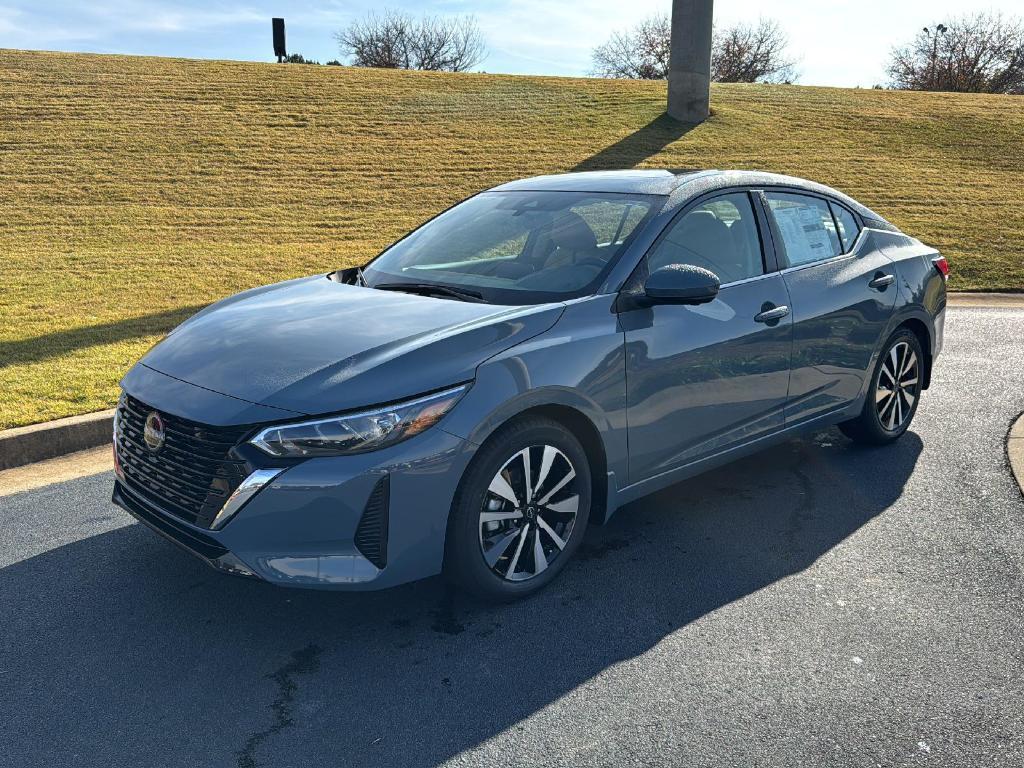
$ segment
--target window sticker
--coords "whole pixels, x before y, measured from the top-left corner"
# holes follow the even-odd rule
[[[820,213],[816,208],[800,205],[791,205],[782,207],[775,207],[774,212],[785,243],[790,264],[794,266],[830,258],[833,254],[832,244]]]

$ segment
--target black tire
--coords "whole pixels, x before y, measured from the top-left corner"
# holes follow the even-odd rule
[[[900,328],[888,339],[874,369],[862,411],[857,418],[839,424],[839,429],[854,442],[869,445],[884,445],[892,442],[902,436],[910,426],[919,404],[923,381],[924,359],[922,348],[916,335],[908,329]],[[902,374],[897,370],[898,385],[893,387],[891,371],[912,360],[914,370]],[[896,349],[896,361],[894,365],[893,353]],[[904,350],[910,350],[904,358]],[[905,387],[905,382],[913,382]],[[884,394],[888,387],[889,395]]]
[[[447,529],[444,575],[459,587],[489,601],[513,601],[535,593],[552,581],[567,563],[581,543],[589,519],[592,483],[591,472],[586,453],[578,439],[560,423],[540,417],[522,417],[502,427],[482,446],[467,469],[455,497]],[[549,495],[548,505],[516,504],[489,489],[499,475],[506,480],[515,498],[528,495],[523,488],[528,470],[534,480],[539,479],[546,462],[546,450],[555,449],[542,482],[536,484],[534,502],[541,502]],[[486,520],[482,516],[511,515],[522,508],[520,519]],[[553,509],[571,507],[576,496],[576,510],[570,524],[570,513]],[[574,477],[552,495],[560,480],[572,473]],[[546,564],[542,567],[535,551],[538,542]],[[507,540],[504,555],[496,549]],[[512,579],[500,572],[513,570]],[[485,557],[498,558],[492,566]]]

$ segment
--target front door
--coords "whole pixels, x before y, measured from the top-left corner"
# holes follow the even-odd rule
[[[724,194],[702,202],[682,214],[667,229],[639,267],[639,278],[667,264],[691,264],[714,271],[723,284],[715,301],[699,306],[662,305],[623,312],[619,317],[625,334],[630,482],[638,482],[782,427],[788,387],[792,334],[792,317],[784,312],[790,301],[781,275],[767,270],[761,234],[765,222],[757,217],[748,191]]]

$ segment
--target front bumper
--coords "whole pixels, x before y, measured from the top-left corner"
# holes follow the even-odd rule
[[[140,521],[170,541],[217,569],[232,574],[249,577],[258,577],[255,573],[249,569],[222,545],[219,541],[200,529],[190,526],[146,501],[142,496],[135,494],[119,480],[115,480],[112,501]]]
[[[440,573],[448,516],[458,483],[476,447],[436,427],[386,450],[358,455],[310,459],[283,470],[255,493],[219,530],[197,527],[161,508],[120,480],[115,482],[113,501],[149,527],[221,571],[292,587],[361,590],[386,588]],[[366,525],[359,526],[369,515],[384,537],[377,551],[366,540]]]

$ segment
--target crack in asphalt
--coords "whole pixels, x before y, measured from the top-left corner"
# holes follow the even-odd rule
[[[293,679],[295,675],[312,673],[318,671],[323,650],[313,643],[303,648],[292,652],[291,660],[266,677],[275,681],[278,687],[278,694],[271,705],[274,718],[270,727],[252,734],[247,740],[244,747],[236,753],[238,768],[257,768],[259,764],[254,753],[266,740],[294,724],[292,708],[298,686],[297,682]]]

